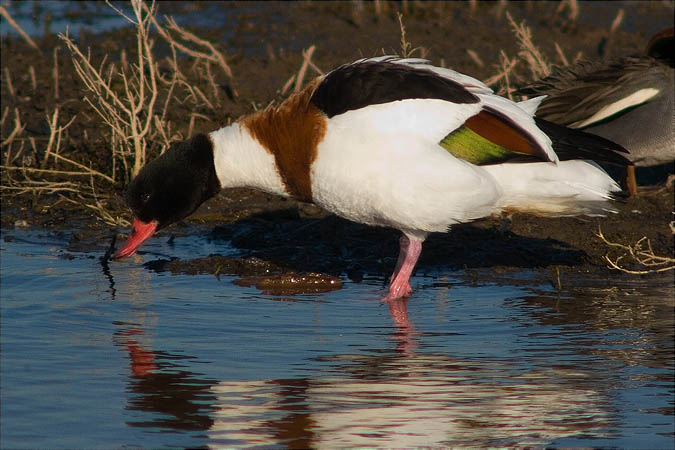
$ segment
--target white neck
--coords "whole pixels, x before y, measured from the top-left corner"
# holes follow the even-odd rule
[[[234,124],[209,133],[214,146],[214,160],[216,172],[222,188],[245,187],[260,189],[270,193],[285,196],[289,195],[285,190],[278,172],[274,156],[269,152],[238,123]]]

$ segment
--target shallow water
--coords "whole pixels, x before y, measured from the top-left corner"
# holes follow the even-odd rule
[[[284,446],[293,447],[509,446],[516,445],[593,447],[670,448],[674,442],[673,278],[620,285],[592,280],[568,280],[560,294],[548,285],[529,284],[514,286],[467,280],[464,273],[437,269],[414,276],[412,299],[389,308],[378,300],[384,293],[382,279],[367,277],[357,284],[344,277],[341,291],[281,298],[232,284],[233,277],[173,275],[148,271],[140,263],[167,256],[190,257],[234,252],[223,245],[194,237],[177,238],[170,244],[158,237],[145,244],[143,255],[104,267],[99,259],[104,252],[67,251],[69,234],[5,230],[1,247],[1,434],[3,448],[63,448]]]

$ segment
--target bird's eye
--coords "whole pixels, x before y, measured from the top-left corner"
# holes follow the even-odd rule
[[[147,202],[150,198],[151,194],[149,193],[143,193],[140,198],[142,203],[147,203]]]

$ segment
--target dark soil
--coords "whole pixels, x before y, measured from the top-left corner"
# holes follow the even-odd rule
[[[571,60],[580,52],[590,58],[641,52],[652,34],[672,24],[673,7],[666,2],[608,3],[582,3],[578,21],[569,20],[567,10],[557,13],[558,2],[509,2],[504,11],[498,2],[478,3],[475,12],[465,2],[383,4],[383,13],[376,15],[372,3],[267,3],[264,8],[244,2],[223,4],[228,20],[219,28],[198,28],[193,31],[214,43],[225,53],[234,73],[234,81],[220,75],[220,108],[196,111],[209,119],[196,120],[194,132],[209,132],[280,97],[281,86],[301,67],[303,49],[316,44],[313,62],[324,71],[364,56],[399,53],[401,36],[396,12],[402,10],[409,43],[424,50],[427,58],[484,80],[498,72],[500,50],[514,58],[519,49],[504,12],[508,11],[518,23],[524,19],[533,32],[533,40],[552,63],[559,63],[555,42]],[[316,207],[245,189],[223,191],[187,220],[160,233],[159,238],[188,233],[203,233],[210,239],[227,240],[242,251],[241,259],[208,254],[194,261],[161,260],[148,263],[149,269],[188,273],[234,273],[246,277],[242,283],[261,284],[261,289],[274,291],[264,280],[278,277],[276,286],[303,285],[299,290],[322,290],[338,287],[340,274],[357,281],[369,274],[385,279],[394,267],[398,250],[398,233],[392,230],[376,229],[344,221]],[[656,255],[673,255],[673,186],[662,186],[671,166],[659,171],[640,171],[639,182],[651,185],[638,197],[616,202],[618,213],[605,218],[542,219],[523,215],[487,219],[454,227],[450,233],[433,235],[426,241],[418,271],[441,267],[466,270],[485,280],[530,268],[543,279],[554,279],[562,271],[573,274],[591,273],[609,277],[630,277],[607,268],[603,256],[623,254],[605,244],[595,235],[600,228],[608,239],[628,244],[647,236]],[[20,163],[38,168],[49,132],[45,116],[59,105],[62,124],[77,114],[77,120],[64,136],[62,154],[107,174],[111,168],[105,125],[83,100],[84,87],[74,70],[65,46],[56,36],[50,35],[37,39],[41,52],[31,49],[23,40],[2,38],[2,110],[10,112],[1,132],[3,141],[13,129],[13,110],[19,108],[27,137],[34,137],[39,151],[25,150]],[[75,231],[68,251],[106,251],[112,231],[88,209],[71,204],[55,194],[13,196],[2,189],[2,234],[18,225]],[[99,35],[80,36],[77,41],[83,49],[90,45],[95,61],[108,53],[114,60],[124,48],[132,54],[136,37],[130,27]],[[121,197],[126,181],[108,187],[106,206],[113,214],[128,215]],[[192,111],[189,104],[176,105],[167,117],[185,137]],[[509,81],[516,88],[532,80],[523,63]],[[627,11],[623,23],[608,41],[609,26],[621,7]],[[54,48],[58,48],[59,91],[56,99],[52,77]],[[182,4],[161,2],[160,14],[181,13]],[[27,68],[34,66],[38,86],[34,91]],[[483,61],[482,67],[469,56],[467,49],[476,53]],[[5,69],[10,73],[14,92],[11,96]],[[206,8],[205,4],[190,2],[190,8]],[[9,175],[3,170],[3,186]]]

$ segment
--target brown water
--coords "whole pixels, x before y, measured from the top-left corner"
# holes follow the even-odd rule
[[[233,285],[231,277],[171,275],[149,271],[140,264],[160,257],[229,252],[227,247],[194,237],[177,238],[170,244],[154,238],[137,260],[101,266],[99,253],[67,253],[68,233],[4,232],[1,280],[1,424],[3,448],[64,448],[284,446],[288,447],[521,446],[668,448],[673,446],[674,405],[673,296],[672,278],[609,286],[599,280],[580,281],[559,293],[549,286],[527,284],[528,272],[520,273],[522,287],[466,280],[465,273],[439,267],[413,277],[414,296],[389,308],[380,302],[385,280],[366,276],[360,284],[343,278],[344,288],[330,293],[285,298],[261,294],[257,289]]]

